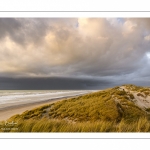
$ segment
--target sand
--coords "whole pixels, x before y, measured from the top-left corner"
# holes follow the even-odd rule
[[[14,106],[5,108],[2,110],[0,110],[0,121],[9,119],[11,116],[18,114],[20,114],[27,110],[30,110],[37,107],[48,104],[58,102],[56,101],[60,101],[68,98],[74,97],[78,97],[79,95],[77,96],[68,96],[61,98],[52,99],[43,101],[41,102],[37,102],[26,104]]]
[[[120,88],[125,90],[125,91],[130,93],[133,94],[134,98],[134,103],[140,108],[145,110],[145,108],[150,108],[150,96],[145,96],[147,97],[143,96],[145,97],[139,96],[138,97],[138,93],[140,93],[144,95],[146,95],[142,92],[134,91],[130,90],[130,92],[125,86],[121,86]]]

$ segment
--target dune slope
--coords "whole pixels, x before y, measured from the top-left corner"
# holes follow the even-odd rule
[[[16,132],[141,132],[150,132],[149,110],[150,112],[150,88],[138,87],[134,85],[124,85],[122,86],[113,88],[77,97],[78,98],[72,98],[58,102],[50,104],[45,105],[41,107],[36,108],[29,111],[26,111],[20,115],[16,115],[7,120],[10,124],[11,121],[13,127],[17,128]],[[1,122],[0,129],[6,132],[4,129],[4,122]],[[11,131],[12,132],[14,131],[12,127],[7,132]],[[15,124],[12,122],[18,122]]]

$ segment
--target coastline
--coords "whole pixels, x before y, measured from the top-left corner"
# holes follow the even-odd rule
[[[80,95],[72,96],[68,96],[60,98],[56,98],[43,101],[34,102],[25,104],[17,105],[12,106],[4,108],[0,110],[0,121],[3,121],[9,119],[10,117],[14,115],[23,113],[24,111],[33,109],[37,107],[39,107],[43,105],[54,103],[60,101],[70,98],[79,97],[77,96],[86,95],[84,94],[78,94]]]

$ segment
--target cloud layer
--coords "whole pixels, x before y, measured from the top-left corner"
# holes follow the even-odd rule
[[[150,18],[81,18],[28,18],[0,18],[0,77],[60,77],[79,78],[98,79],[102,80],[115,81],[118,83],[127,83],[133,82],[146,85],[150,83],[150,70],[149,72],[150,65]]]

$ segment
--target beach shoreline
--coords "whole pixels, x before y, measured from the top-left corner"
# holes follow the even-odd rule
[[[38,107],[42,106],[43,105],[50,104],[60,101],[70,98],[79,97],[77,96],[86,95],[84,94],[79,94],[81,95],[72,96],[68,96],[60,98],[56,98],[43,101],[34,102],[30,103],[17,105],[11,106],[1,109],[0,110],[0,121],[3,121],[8,119],[12,116],[18,114],[20,114],[26,111],[26,110],[30,110],[35,108]]]

